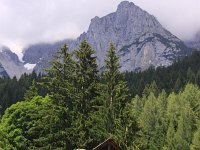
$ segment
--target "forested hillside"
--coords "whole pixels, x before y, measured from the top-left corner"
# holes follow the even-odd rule
[[[120,73],[119,57],[116,55],[115,46],[111,43],[105,59],[105,70],[99,72],[94,51],[87,41],[83,41],[77,50],[70,54],[66,44],[54,55],[54,60],[51,61],[51,66],[47,71],[47,75],[38,77],[34,72],[31,76],[23,75],[20,80],[12,79],[1,79],[1,85],[2,89],[7,87],[10,92],[6,94],[9,97],[2,99],[4,103],[1,104],[9,103],[9,105],[3,105],[4,110],[7,106],[6,112],[2,111],[0,126],[0,148],[7,149],[27,150],[30,149],[65,149],[70,150],[80,148],[91,149],[109,137],[113,138],[120,146],[124,150],[141,149],[188,150],[190,149],[195,150],[200,148],[199,142],[200,136],[200,91],[199,87],[200,75],[200,53],[197,52],[190,56],[178,61],[171,66],[166,68],[151,68],[144,72],[130,73]],[[15,83],[16,85],[10,86]]]
[[[177,60],[174,64],[168,67],[160,67],[156,68],[156,69],[152,67],[145,71],[141,72],[130,72],[122,73],[127,84],[130,92],[131,96],[139,95],[141,96],[145,88],[151,86],[157,86],[159,93],[163,88],[168,94],[171,92],[177,92],[183,89],[187,83],[191,83],[196,84],[200,87],[200,52],[196,51],[190,56],[188,56],[181,60]],[[32,84],[32,80],[40,81],[41,75],[37,75],[34,71],[31,75],[23,74],[19,80],[15,78],[9,79],[11,78],[0,78],[0,97],[1,95],[0,104],[2,107],[0,110],[0,114],[3,114],[6,108],[15,103],[23,100],[23,96],[26,91]],[[40,95],[45,95],[45,89],[41,89],[39,85],[36,84],[38,88]]]
[[[16,77],[12,78],[0,78],[0,107],[1,105],[0,111],[0,115],[2,115],[6,109],[7,108],[11,106],[11,105],[16,103],[20,101],[23,101],[24,97],[23,99],[25,93],[29,88],[32,84],[33,80],[34,81],[36,82],[40,80],[41,76],[40,74],[38,75],[34,72],[30,74],[23,74],[18,81]],[[39,88],[39,92],[42,96],[45,90],[43,90],[38,87]]]
[[[194,51],[192,55],[185,57],[184,59],[178,60],[173,64],[171,66],[165,67],[160,67],[156,68],[152,67],[145,71],[141,72],[126,72],[125,74],[125,78],[131,93],[133,97],[137,94],[141,96],[146,86],[147,87],[148,87],[152,84],[156,85],[160,93],[163,88],[168,94],[171,92],[178,92],[184,88],[187,83],[191,83],[196,84],[200,87],[200,52],[198,51]]]

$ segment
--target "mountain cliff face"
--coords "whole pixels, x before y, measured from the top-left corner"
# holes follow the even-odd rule
[[[1,63],[0,64],[0,78],[9,77],[9,76],[5,70]]]
[[[71,49],[76,49],[80,42],[85,39],[89,41],[89,42],[96,51],[98,62],[100,66],[104,66],[104,60],[106,52],[110,41],[115,42],[117,50],[120,57],[120,62],[122,67],[120,71],[129,71],[142,70],[146,69],[150,66],[167,66],[173,63],[176,58],[187,55],[190,50],[183,44],[183,42],[173,35],[168,31],[162,27],[155,17],[149,14],[138,7],[131,2],[125,1],[120,3],[117,9],[117,11],[106,16],[101,18],[97,17],[91,20],[91,23],[87,32],[82,34],[77,40],[77,41],[70,46]]]
[[[187,46],[192,48],[195,49],[200,50],[200,30],[195,36],[194,38],[189,41],[187,41],[185,42]]]
[[[69,44],[69,49],[72,50],[77,49],[79,44],[83,40],[87,40],[91,45],[94,50],[96,50],[97,61],[101,68],[103,68],[104,64],[105,55],[108,48],[110,42],[114,42],[116,46],[117,53],[120,57],[121,71],[129,71],[144,70],[151,66],[167,66],[173,63],[177,58],[185,56],[191,52],[191,50],[185,46],[183,42],[173,35],[168,31],[162,27],[162,25],[158,22],[156,18],[132,3],[132,2],[125,1],[120,3],[116,11],[101,18],[97,17],[93,18],[89,27],[88,31],[82,34],[74,41]],[[37,71],[42,69],[40,67],[48,66],[47,60],[49,60],[50,56],[56,50],[44,52],[48,56],[43,59],[38,61],[36,67]],[[30,57],[30,59],[26,59],[29,52],[27,49],[24,54],[24,60],[28,62],[36,63],[35,60],[33,62]],[[37,61],[39,56],[43,55],[43,52],[40,52],[37,56]],[[33,53],[37,53],[38,49]]]
[[[11,78],[15,76],[18,78],[24,73],[29,73],[30,71],[25,68],[23,63],[18,59],[18,56],[9,49],[5,47],[2,47],[0,52],[0,77],[11,77]]]
[[[50,44],[40,43],[42,44],[31,45],[25,49],[23,51],[24,54],[22,60],[23,58],[24,63],[35,64],[36,64],[34,70],[39,73],[40,72],[44,72],[43,68],[45,68],[49,67],[49,65],[48,61],[54,58],[51,56],[58,51],[61,47],[62,46],[66,43],[69,45],[74,41],[72,40],[64,40],[62,41],[61,41]]]

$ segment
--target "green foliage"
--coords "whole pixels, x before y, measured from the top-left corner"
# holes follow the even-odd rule
[[[69,54],[67,45],[64,45],[54,56],[54,60],[51,61],[51,67],[47,69],[47,75],[43,76],[42,80],[35,74],[22,76],[18,81],[16,78],[10,79],[0,79],[0,92],[3,101],[10,97],[7,105],[3,103],[3,109],[7,108],[1,119],[0,128],[0,149],[18,149],[22,150],[31,149],[70,149],[82,148],[91,149],[106,139],[112,137],[124,149],[130,150],[134,149],[167,150],[181,149],[186,150],[190,149],[195,150],[200,149],[199,145],[200,137],[200,100],[199,77],[200,72],[197,64],[199,61],[200,53],[196,53],[192,56],[178,62],[167,68],[151,68],[147,71],[134,73],[128,73],[124,74],[120,73],[119,57],[117,55],[114,44],[111,43],[106,56],[104,70],[99,74],[94,51],[87,41],[83,41],[77,50]],[[17,92],[14,88],[22,88]],[[4,89],[6,94],[2,94]],[[44,97],[38,95],[48,95]],[[196,83],[196,86],[190,83]],[[25,101],[15,103],[21,100]]]
[[[32,98],[38,95],[38,90],[35,84],[35,83],[34,79],[32,85],[28,88],[24,95],[24,100],[27,101],[32,100]]]
[[[191,83],[196,84],[200,87],[200,67],[199,69],[200,63],[200,52],[196,51],[190,56],[185,57],[181,60],[179,60],[170,66],[166,67],[159,67],[155,68],[151,67],[148,70],[135,72],[128,72],[124,73],[125,75],[125,79],[127,82],[130,92],[133,97],[137,94],[141,96],[146,86],[150,85],[154,80],[159,90],[164,89],[168,95],[172,92],[176,93],[184,89],[184,88],[187,83]]]
[[[125,103],[127,102],[128,98],[128,89],[125,82],[124,82],[119,70],[120,67],[119,62],[119,58],[116,54],[115,48],[114,44],[111,43],[108,51],[106,57],[107,55],[105,62],[105,69],[102,74],[101,78],[104,83],[100,85],[99,93],[99,97],[97,99],[100,105],[98,105],[97,110],[93,116],[92,114],[93,125],[92,129],[93,128],[92,132],[93,136],[96,140],[96,143],[102,141],[107,138],[111,137],[118,141],[123,148],[125,146],[128,139],[128,135],[122,137],[123,133],[127,134],[129,126],[125,127],[127,117],[128,117],[124,108],[125,108]],[[97,128],[99,131],[99,140],[98,138],[97,140],[95,136],[94,132]],[[96,122],[96,124],[93,123]]]
[[[1,128],[0,130],[0,150],[3,150],[4,147],[8,147],[6,148],[10,149],[10,145],[8,141],[8,136],[7,138],[6,133],[3,132]]]
[[[72,54],[69,53],[67,45],[64,45],[54,56],[54,60],[50,61],[51,65],[51,67],[47,69],[47,71],[48,75],[44,77],[41,83],[40,84],[44,88],[46,88],[48,93],[51,98],[53,103],[51,107],[53,112],[57,112],[52,114],[52,117],[53,115],[58,123],[59,121],[59,126],[55,127],[56,130],[52,130],[51,132],[57,136],[52,138],[52,140],[57,137],[60,139],[60,145],[70,148],[70,150],[73,145],[73,140],[72,142],[73,136],[71,130],[73,130],[73,122],[75,115],[74,109],[75,107],[75,99],[76,95],[74,93],[76,92],[74,84],[75,80],[75,63],[73,59],[72,61]],[[61,114],[57,113],[59,110],[63,110]]]
[[[166,149],[171,150],[175,149],[175,144],[176,146],[175,139],[175,129],[174,124],[172,120],[171,119],[167,130],[166,139],[166,143],[164,147]]]
[[[98,71],[96,61],[96,57],[92,56],[94,55],[94,50],[92,50],[89,44],[87,41],[83,41],[80,45],[79,49],[76,52],[75,50],[75,55],[77,59],[76,68],[76,78],[75,76],[76,84],[76,89],[78,102],[76,103],[78,104],[77,108],[80,112],[80,113],[85,115],[86,119],[87,118],[91,110],[92,110],[93,100],[97,95],[97,90],[98,74],[97,76]]]
[[[200,125],[198,121],[198,123],[197,130],[194,134],[193,140],[191,146],[191,150],[200,150]]]
[[[61,125],[63,125],[62,120],[58,119],[63,116],[65,110],[61,107],[57,107],[52,105],[51,99],[47,96],[44,98],[37,96],[32,99],[32,100],[21,102],[16,103],[6,110],[4,115],[2,119],[0,128],[2,132],[8,136],[4,139],[8,141],[10,146],[14,149],[29,149],[27,148],[34,149],[41,148],[45,149],[62,148],[67,147],[66,139],[67,139],[66,135],[60,131]],[[8,149],[7,145],[4,145],[3,148]]]
[[[4,114],[4,112],[6,109],[7,108],[11,106],[11,105],[23,100],[24,98],[24,94],[25,94],[27,89],[31,86],[34,79],[37,83],[40,80],[41,76],[42,75],[37,75],[34,71],[32,74],[26,75],[28,74],[23,74],[18,81],[15,76],[13,79],[7,78],[0,78],[0,105],[2,106],[0,109],[0,115]],[[38,89],[39,94],[44,95],[45,92],[40,87],[36,86]]]
[[[125,98],[127,97],[120,97],[120,90],[122,90],[123,82],[120,83],[120,76],[119,67],[120,69],[119,62],[119,58],[116,54],[114,45],[111,43],[108,51],[106,60],[105,61],[106,65],[105,67],[106,69],[103,74],[103,79],[105,80],[106,84],[106,85],[102,94],[103,96],[104,94],[105,106],[104,106],[107,110],[108,108],[107,115],[107,123],[108,131],[109,133],[114,134],[114,132],[116,128],[117,122],[115,122],[120,116],[122,112],[122,103],[126,100]],[[121,96],[125,96],[127,95],[123,95]]]
[[[94,52],[88,42],[84,40],[80,45],[78,50],[75,51],[75,56],[77,60],[76,64],[75,79],[75,86],[76,92],[74,93],[76,97],[75,102],[75,111],[76,115],[74,118],[74,124],[72,124],[76,126],[76,132],[75,130],[76,136],[74,133],[74,144],[78,147],[90,147],[93,143],[92,139],[91,139],[89,131],[92,126],[90,118],[90,114],[94,112],[94,110],[93,106],[97,105],[96,97],[98,96],[97,90],[98,86],[98,70],[96,62],[96,57],[94,57]]]
[[[1,125],[0,127],[1,131],[7,135],[7,141],[8,139],[10,146],[11,144],[13,148],[21,149],[25,149],[28,146],[30,146],[29,143],[30,142],[28,138],[29,135],[27,133],[29,129],[27,128],[32,128],[34,124],[31,120],[35,121],[33,120],[37,119],[31,116],[35,113],[35,117],[39,117],[38,112],[38,107],[35,105],[39,105],[38,104],[31,102],[18,102],[7,109],[1,121]],[[40,97],[36,97],[34,101],[39,101],[37,100],[41,98]],[[8,147],[3,147],[6,148]]]
[[[48,92],[55,104],[62,105],[68,107],[71,105],[71,100],[73,97],[72,93],[74,92],[73,84],[74,66],[74,61],[72,60],[72,56],[69,52],[68,54],[68,49],[67,45],[65,45],[56,53],[58,54],[53,55],[55,59],[50,61],[51,65],[51,67],[47,69],[46,70],[48,75],[44,77],[42,82],[41,83],[42,87],[47,89]]]
[[[156,97],[153,92],[153,88],[149,95],[145,94],[141,97],[137,96],[127,105],[129,114],[132,122],[135,126],[135,133],[131,135],[135,136],[132,140],[132,147],[137,147],[140,149],[166,149],[170,150],[179,149],[185,149],[187,150],[196,146],[196,144],[198,148],[198,126],[196,127],[199,121],[199,108],[200,90],[196,85],[188,84],[183,91],[178,93],[179,94],[172,93],[168,96],[164,91]]]

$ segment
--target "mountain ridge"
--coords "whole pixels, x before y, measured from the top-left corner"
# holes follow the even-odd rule
[[[0,50],[0,77],[9,77],[13,78],[14,76],[19,79],[22,74],[25,73],[31,73],[31,71],[26,69],[24,66],[24,63],[21,62],[16,54],[12,52],[9,48],[3,46],[3,47],[0,48],[1,52]]]
[[[68,43],[70,51],[77,49],[79,45],[82,40],[87,40],[91,44],[92,48],[96,51],[97,61],[100,67],[103,68],[104,64],[104,60],[106,52],[111,41],[116,45],[117,53],[120,57],[121,71],[131,71],[144,70],[151,66],[166,66],[171,65],[174,61],[180,57],[183,57],[191,53],[191,49],[186,47],[183,42],[164,28],[162,26],[154,16],[143,10],[134,4],[133,2],[123,1],[118,6],[116,11],[105,16],[100,18],[96,16],[92,19],[87,32],[83,32],[77,39]],[[36,66],[35,68],[36,72],[41,72],[42,68],[49,67],[48,60],[52,59],[51,55],[59,49],[55,49],[53,50],[47,50],[42,58],[36,62]],[[29,51],[25,49],[23,59],[27,63],[33,63],[31,58],[26,57]],[[32,52],[37,53],[38,49],[33,49]]]
[[[183,42],[164,28],[162,26],[153,15],[148,14],[148,13],[137,6],[132,2],[124,1],[119,4],[116,12],[112,13],[100,18],[95,16],[91,21],[88,31],[80,35],[75,42],[70,45],[70,49],[77,49],[81,41],[85,39],[89,42],[96,51],[98,63],[101,68],[104,64],[104,60],[107,49],[110,41],[114,42],[116,46],[117,51],[120,56],[120,62],[122,67],[120,71],[133,71],[139,68],[142,70],[148,69],[147,68],[152,65],[155,66],[160,66],[156,64],[156,62],[152,63],[147,63],[154,60],[149,60],[150,56],[144,65],[139,58],[145,55],[139,56],[133,56],[138,54],[135,52],[139,49],[138,44],[130,46],[129,50],[133,54],[129,53],[120,53],[120,49],[135,42],[137,43],[137,39],[144,40],[150,38],[154,34],[159,35],[165,39],[165,43],[161,41],[159,45],[157,40],[152,44],[148,41],[142,45],[140,45],[140,51],[146,53],[151,51],[151,49],[157,48],[153,46],[157,41],[157,47],[161,48],[160,52],[166,52],[167,48],[170,55],[174,54],[177,57],[182,57],[179,51],[184,51],[185,55],[191,51],[182,43]],[[173,63],[170,59],[166,59],[166,63],[163,62],[162,65],[167,66]],[[157,59],[157,61],[163,56],[158,58],[152,56],[152,59]],[[145,52],[144,49],[149,49]],[[133,64],[137,64],[134,67]],[[172,43],[169,42],[172,41]],[[171,47],[171,49],[168,48]]]

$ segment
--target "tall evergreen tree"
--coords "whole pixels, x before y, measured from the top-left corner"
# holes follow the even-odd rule
[[[170,120],[169,126],[167,132],[165,142],[166,140],[166,143],[165,148],[169,150],[174,150],[175,148],[176,143],[175,142],[175,130],[173,120]]]
[[[144,89],[143,93],[145,96],[149,96],[152,92],[156,97],[159,95],[160,91],[155,81],[154,81],[149,85],[147,84]]]
[[[178,78],[175,83],[173,90],[176,94],[177,93],[181,90],[181,86],[182,87],[180,78]]]
[[[187,78],[189,83],[195,83],[195,75],[192,69],[189,67],[187,71]]]
[[[191,146],[190,145],[191,150],[199,150],[200,148],[200,123],[198,120],[197,124],[198,122],[197,126],[197,130],[195,131]]]
[[[86,40],[84,40],[80,45],[78,50],[74,52],[77,60],[76,67],[76,88],[78,95],[78,101],[79,105],[78,107],[81,112],[82,113],[87,117],[92,108],[94,98],[97,96],[97,92],[98,72],[98,67],[96,63],[96,57],[94,56],[95,52]]]
[[[38,90],[35,84],[36,84],[35,81],[33,81],[31,86],[29,88],[25,93],[24,95],[24,99],[25,101],[29,101],[33,99],[32,98],[38,95]]]
[[[108,134],[114,138],[116,138],[121,144],[127,140],[124,138],[125,134],[130,131],[128,131],[128,127],[123,127],[126,123],[126,121],[125,116],[123,119],[123,114],[124,108],[128,98],[128,89],[126,83],[124,82],[119,70],[120,68],[119,62],[119,58],[116,53],[115,47],[113,43],[111,43],[108,51],[106,56],[107,56],[105,60],[105,71],[103,71],[103,75],[102,77],[105,84],[101,91],[101,98],[104,102],[103,103],[104,114],[105,120],[105,127]]]
[[[46,78],[45,76],[42,85],[47,89],[50,96],[55,103],[55,104],[59,104],[63,106],[70,107],[72,106],[72,102],[74,90],[73,82],[74,76],[74,62],[72,59],[72,53],[71,55],[68,51],[68,47],[66,44],[59,50],[58,50],[57,54],[53,55],[54,59],[50,61],[51,65],[51,67],[47,69],[46,68],[47,74]]]
[[[76,115],[76,119],[75,117],[77,127],[75,133],[77,133],[77,140],[76,144],[80,149],[80,147],[84,147],[91,144],[92,140],[89,135],[89,131],[92,126],[90,118],[90,114],[94,111],[94,106],[96,106],[97,105],[96,100],[97,95],[98,95],[97,91],[98,83],[98,67],[96,61],[96,57],[94,56],[95,52],[86,40],[85,40],[81,42],[81,43],[78,50],[75,51],[75,56],[77,61],[76,65],[76,69],[75,84],[76,92],[74,93],[76,96],[76,103],[75,105],[77,114]],[[78,136],[81,135],[83,136]]]
[[[199,69],[196,75],[195,82],[199,87],[200,85],[200,71]]]
[[[60,131],[60,137],[63,141],[63,146],[66,145],[70,149],[73,144],[71,138],[71,133],[72,133],[71,129],[73,128],[72,125],[73,117],[76,113],[74,111],[74,107],[73,107],[75,103],[74,100],[75,87],[74,86],[74,77],[75,71],[74,67],[74,62],[72,59],[72,54],[69,53],[67,45],[65,45],[56,53],[58,54],[53,55],[54,59],[50,61],[51,65],[51,67],[46,70],[47,72],[47,76],[45,76],[42,83],[40,84],[45,88],[46,88],[52,101],[52,111],[55,111],[55,115],[57,110],[53,108],[58,108],[63,110],[62,115],[57,116],[57,117],[60,121],[60,128],[57,128],[57,131],[54,132]]]
[[[188,121],[184,119],[190,119],[188,120],[192,119],[190,117],[186,118],[182,115],[186,115],[185,114],[181,114],[180,119],[178,121],[178,125],[177,130],[175,134],[175,149],[188,150],[190,145],[191,139],[191,124],[189,121],[188,124],[186,122]]]

